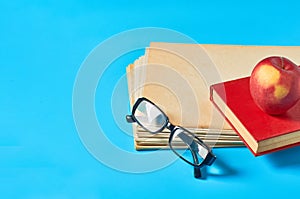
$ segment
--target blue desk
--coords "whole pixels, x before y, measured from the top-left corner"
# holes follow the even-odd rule
[[[179,160],[149,172],[136,173],[123,171],[95,158],[83,143],[76,128],[73,116],[72,99],[75,81],[80,67],[93,48],[113,35],[133,28],[152,27],[160,27],[172,29],[183,33],[201,43],[269,45],[300,45],[299,3],[290,1],[282,3],[254,1],[245,3],[241,1],[227,2],[183,2],[166,1],[162,3],[156,0],[147,2],[133,1],[129,3],[88,1],[14,1],[0,2],[1,47],[0,54],[1,61],[0,68],[0,105],[0,190],[1,198],[153,198],[254,198],[258,196],[272,198],[292,197],[298,193],[300,174],[300,148],[298,147],[255,158],[247,148],[217,149],[213,152],[219,157],[214,165],[206,170],[207,176],[205,180],[193,179],[193,169]],[[95,108],[98,120],[108,140],[123,151],[142,156],[150,152],[135,152],[133,145],[133,139],[129,127],[125,127],[120,118],[114,117],[113,111],[120,110],[120,117],[128,110],[128,95],[124,77],[125,67],[139,56],[143,54],[143,50],[137,50],[117,60],[108,67],[96,90],[95,99]],[[119,159],[120,169],[129,166],[139,171],[146,166],[140,162],[130,162],[107,149],[103,152],[112,160]],[[160,151],[157,155],[168,158],[174,155],[167,151]],[[120,107],[112,107],[111,104],[120,104]]]

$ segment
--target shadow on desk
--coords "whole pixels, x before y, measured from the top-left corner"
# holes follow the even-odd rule
[[[291,148],[276,152],[266,155],[266,158],[272,165],[273,166],[277,168],[297,167],[299,167],[300,165],[300,146],[297,147],[295,147]]]
[[[205,179],[210,176],[220,176],[220,177],[224,176],[228,176],[237,175],[238,174],[237,170],[236,170],[229,165],[221,159],[217,159],[212,166],[208,167],[205,167],[201,169],[202,173],[203,174],[202,179]]]

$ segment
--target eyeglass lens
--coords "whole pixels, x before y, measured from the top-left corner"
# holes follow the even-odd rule
[[[142,101],[138,106],[135,111],[134,115],[137,121],[145,128],[149,131],[152,132],[156,132],[160,130],[164,127],[165,127],[167,123],[167,119],[164,113],[154,105],[151,103],[147,101]]]
[[[200,141],[199,140],[195,138],[195,136],[184,129],[182,128],[177,128],[171,138],[170,143],[171,147],[175,153],[183,158],[191,164],[195,165],[199,165],[203,162],[206,157],[208,153],[208,149],[202,145]]]

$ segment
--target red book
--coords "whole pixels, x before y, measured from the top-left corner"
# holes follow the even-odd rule
[[[300,100],[296,105],[283,115],[277,116],[272,116],[267,114],[257,107],[250,94],[249,85],[249,77],[239,79],[213,85],[210,88],[210,99],[217,108],[223,115],[233,128],[236,131],[247,146],[253,153],[256,156],[268,153],[290,147],[300,145]]]

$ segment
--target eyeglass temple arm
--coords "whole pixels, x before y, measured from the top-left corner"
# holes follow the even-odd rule
[[[189,147],[191,148],[191,152],[193,157],[193,160],[195,164],[199,164],[199,162],[198,158],[196,154],[197,152],[195,150],[194,144],[195,145],[194,141],[192,141],[192,143]],[[200,167],[198,167],[194,166],[194,177],[197,178],[201,178],[202,176],[201,172]]]
[[[132,116],[133,115],[126,115],[126,120],[128,123],[132,123],[136,122]]]
[[[210,152],[210,153],[207,154],[207,158],[204,160],[204,164],[209,165],[207,166],[211,166],[214,161],[216,160],[216,156]]]
[[[197,178],[201,178],[202,176],[201,172],[200,167],[198,167],[194,166],[194,177]],[[195,165],[196,164],[200,163],[199,162],[197,156],[194,151],[191,151]]]
[[[192,143],[190,144],[188,144],[193,157],[193,160],[195,164],[198,164],[199,162],[198,158],[196,154],[197,153],[196,149],[198,149],[197,146],[195,148],[195,143],[192,139]],[[202,176],[201,172],[200,167],[194,166],[194,177],[197,178],[201,178]],[[179,134],[178,136],[186,143],[190,143],[191,138],[183,134]]]

